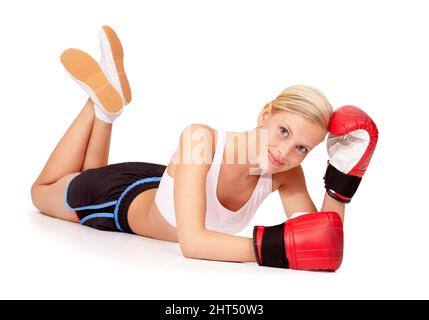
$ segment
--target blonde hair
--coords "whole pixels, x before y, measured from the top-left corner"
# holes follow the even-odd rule
[[[271,103],[273,107],[273,112],[279,112],[283,111],[295,113],[305,118],[326,128],[328,127],[333,111],[330,103],[320,90],[309,86],[301,85],[295,85],[287,88],[274,100]]]

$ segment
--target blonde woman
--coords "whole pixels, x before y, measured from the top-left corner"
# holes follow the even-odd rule
[[[68,72],[89,95],[89,99],[57,145],[31,189],[32,201],[39,211],[50,216],[79,223],[102,230],[126,232],[161,240],[178,242],[184,256],[190,258],[242,262],[256,261],[259,265],[306,270],[324,270],[335,271],[341,265],[343,249],[343,235],[342,222],[346,203],[350,202],[368,165],[377,141],[377,128],[369,116],[356,107],[348,106],[340,108],[333,113],[331,105],[319,90],[308,86],[298,85],[287,88],[276,98],[265,105],[258,115],[256,128],[242,132],[223,132],[202,124],[192,124],[182,130],[177,147],[168,165],[143,162],[128,162],[108,165],[109,148],[113,122],[123,112],[123,107],[131,101],[131,91],[124,71],[122,46],[115,32],[107,25],[99,31],[102,55],[100,65],[85,52],[75,49],[68,49],[61,55],[61,61]],[[324,178],[326,193],[319,213],[308,193],[301,164],[308,154],[318,145],[323,142],[328,131],[328,167]],[[234,236],[247,225],[264,199],[277,190],[288,220],[281,225],[267,227],[255,226],[253,238]]]

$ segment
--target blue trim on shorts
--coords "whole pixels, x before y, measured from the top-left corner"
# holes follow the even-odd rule
[[[137,181],[127,187],[125,191],[121,194],[118,200],[114,210],[114,216],[115,224],[118,230],[122,232],[124,232],[119,223],[118,215],[119,209],[120,204],[125,195],[132,189],[137,186],[143,183],[152,182],[159,182],[161,179],[161,177],[151,177],[149,178],[145,178]]]
[[[80,221],[80,224],[83,224],[89,220],[95,218],[112,218],[113,220],[114,216],[113,213],[96,213],[87,216]]]
[[[67,201],[67,197],[68,191],[70,184],[74,178],[78,176],[80,174],[78,174],[69,180],[69,181],[66,187],[64,195],[64,203],[66,207],[69,211],[77,211],[91,209],[100,209],[112,206],[117,204],[117,201],[112,201],[105,203],[97,205],[90,205],[81,207],[73,208],[69,205]]]
[[[95,218],[110,218],[114,219],[116,228],[120,231],[124,232],[119,223],[118,214],[120,205],[122,200],[129,191],[135,187],[141,184],[151,182],[160,182],[162,177],[152,177],[139,180],[128,186],[123,192],[120,196],[118,200],[105,203],[97,205],[90,205],[76,208],[72,208],[67,201],[67,196],[69,187],[74,178],[80,174],[78,174],[69,180],[65,189],[64,198],[64,203],[66,207],[69,211],[77,211],[91,209],[100,209],[108,207],[115,205],[114,213],[96,213],[86,216],[78,223],[83,224],[89,220]]]
[[[111,201],[109,202],[97,205],[90,205],[82,207],[74,208],[71,209],[77,211],[78,211],[90,209],[100,209],[112,206],[117,204],[117,201]]]

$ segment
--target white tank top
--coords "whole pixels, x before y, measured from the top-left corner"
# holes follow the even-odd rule
[[[217,131],[217,143],[212,164],[207,174],[206,181],[206,213],[205,224],[207,229],[209,230],[232,234],[242,231],[248,224],[256,212],[257,209],[263,201],[272,191],[272,176],[268,173],[263,173],[260,177],[251,197],[243,207],[236,211],[232,211],[224,207],[219,201],[217,197],[217,189],[218,179],[226,142],[226,133],[221,131]],[[161,179],[155,198],[155,202],[159,210],[163,216],[172,226],[176,227],[175,211],[174,204],[174,179],[165,170]]]

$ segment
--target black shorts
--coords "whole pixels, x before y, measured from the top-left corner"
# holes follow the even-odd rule
[[[125,162],[87,170],[77,175],[70,180],[66,189],[64,199],[66,207],[70,210],[76,212],[81,224],[89,226],[100,230],[111,231],[117,231],[133,233],[129,225],[127,217],[128,209],[133,199],[143,192],[149,189],[158,188],[162,176],[167,166],[159,164],[142,162]]]

